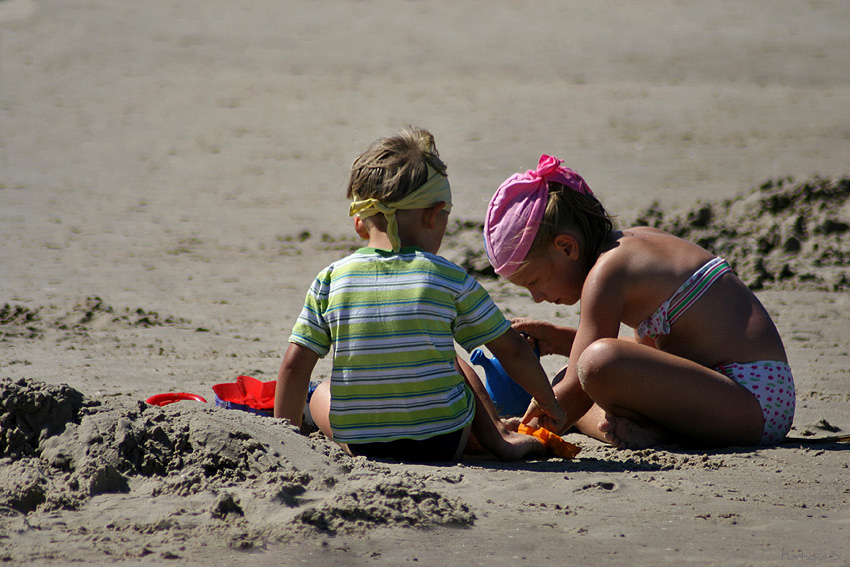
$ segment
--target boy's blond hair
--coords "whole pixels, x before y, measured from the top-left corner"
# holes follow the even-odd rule
[[[432,134],[424,129],[409,126],[402,129],[395,135],[376,140],[353,162],[348,182],[347,195],[348,199],[376,199],[385,204],[397,202],[423,185],[429,178],[428,166],[445,176],[447,167],[440,158]]]

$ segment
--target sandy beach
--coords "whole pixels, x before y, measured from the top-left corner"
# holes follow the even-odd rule
[[[850,565],[850,445],[822,439],[850,432],[850,4],[841,1],[647,2],[360,2],[0,0],[0,558],[6,565],[377,565],[590,565]],[[508,463],[477,457],[435,467],[349,457],[318,434],[304,435],[281,420],[189,401],[156,408],[143,400],[162,392],[191,392],[213,402],[212,386],[246,375],[273,381],[309,282],[322,267],[358,246],[343,189],[351,162],[371,141],[409,123],[433,131],[453,184],[454,210],[442,253],[477,276],[506,314],[578,325],[579,308],[534,304],[527,293],[488,276],[480,227],[489,196],[509,174],[532,167],[543,152],[561,157],[583,176],[623,227],[638,222],[671,230],[725,255],[770,311],[784,340],[797,385],[797,414],[789,439],[777,447],[696,451],[677,446],[621,452],[574,433],[565,438],[583,448],[579,456]],[[542,361],[551,376],[567,360],[549,356]],[[323,360],[314,378],[327,379],[331,361]]]

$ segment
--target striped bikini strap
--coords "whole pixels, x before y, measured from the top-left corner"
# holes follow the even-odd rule
[[[671,325],[700,298],[711,285],[726,273],[731,271],[730,265],[722,258],[717,257],[707,263],[695,273],[688,280],[675,295],[668,308],[668,320]]]

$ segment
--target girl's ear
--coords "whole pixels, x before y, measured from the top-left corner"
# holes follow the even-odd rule
[[[554,244],[557,250],[564,253],[572,260],[578,261],[580,258],[579,242],[572,236],[569,234],[563,233],[556,236],[555,239]]]

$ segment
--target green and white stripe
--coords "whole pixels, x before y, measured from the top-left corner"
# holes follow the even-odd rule
[[[482,287],[462,269],[441,257],[413,248],[404,248],[397,253],[368,248],[364,248],[328,267],[319,274],[308,292],[304,308],[293,330],[290,341],[305,346],[324,356],[334,347],[334,361],[331,379],[331,424],[336,441],[347,443],[383,441],[405,438],[420,439],[457,430],[465,426],[474,415],[474,400],[454,366],[456,340],[467,352],[500,336],[511,326]]]

